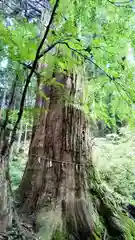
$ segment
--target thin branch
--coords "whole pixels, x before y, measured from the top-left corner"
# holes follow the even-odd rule
[[[97,64],[91,59],[86,55],[82,54],[80,51],[80,50],[75,49],[69,46],[70,45],[66,42],[58,41],[60,42],[58,42],[54,45],[59,44],[63,44],[67,46],[68,48],[82,57],[86,60],[87,60],[93,64],[105,74],[110,80],[114,80],[114,77],[112,77],[107,73]],[[83,48],[82,50],[84,50]]]
[[[104,75],[108,77],[111,81],[113,81],[117,88],[118,89],[118,84],[121,87],[126,94],[127,96],[130,100],[130,101],[134,101],[133,100],[128,93],[124,87],[125,86],[123,86],[118,82],[115,80],[117,79],[111,76],[97,64],[91,59],[86,55],[81,53],[80,50],[75,49],[69,46],[70,45],[66,42],[60,41],[59,41],[55,42],[55,43],[51,45],[40,54],[39,57],[40,58],[49,51],[55,46],[58,44],[63,44],[67,46],[68,48],[82,57],[86,60],[87,60],[93,64],[100,70],[103,71],[101,72],[105,74]],[[127,102],[127,101],[125,98],[124,100]],[[121,78],[116,78],[119,79]],[[120,90],[118,90],[119,91],[120,93]],[[83,48],[82,50],[84,50]]]
[[[32,68],[32,66],[28,64],[21,62],[19,63],[24,66],[24,67],[29,69],[30,71]],[[39,77],[40,75],[35,69],[34,71],[35,75]]]
[[[116,83],[117,82],[113,80],[117,80],[115,78],[111,76],[106,72],[97,64],[86,55],[82,54],[80,51],[80,50],[75,49],[71,47],[70,47],[68,43],[63,41],[58,41],[54,43],[48,47],[48,48],[41,52],[41,55],[40,53],[39,58],[43,57],[45,53],[46,54],[48,52],[58,44],[63,44],[67,46],[68,48],[82,57],[86,60],[87,60],[93,64],[100,70],[101,70],[103,74],[109,78],[110,80],[114,82],[114,84],[119,84],[118,82]],[[82,50],[84,50],[83,48]]]
[[[121,84],[119,82],[115,81],[116,85],[120,87],[120,89],[124,89],[123,90],[127,96],[130,100],[132,103],[133,101],[132,97],[131,97],[129,92],[128,92],[126,88],[125,90],[125,87]]]
[[[75,51],[79,54],[81,54],[81,52],[78,52],[78,50],[71,48],[67,42],[64,41],[69,40],[71,40],[71,38],[69,39],[59,40],[49,46],[44,50],[43,50],[39,56],[39,59],[42,57],[48,52],[53,49],[56,45],[60,44],[64,44],[68,46],[68,48],[69,48],[73,51]],[[99,46],[100,47],[93,47],[91,48],[100,49],[101,50],[109,53],[112,54],[112,53],[106,50]],[[93,62],[91,61],[93,60],[89,59],[94,65],[97,63]],[[86,49],[81,49],[81,51],[86,51]],[[99,66],[97,67],[101,69],[99,70],[105,71],[99,67]],[[90,53],[90,51],[88,51],[86,52]],[[83,56],[84,58],[84,55]]]
[[[51,15],[50,20],[48,24],[43,38],[42,39],[40,44],[37,50],[36,57],[34,58],[38,60],[38,57],[40,53],[40,49],[41,50],[44,43],[48,35],[51,25],[53,21],[56,10],[59,4],[59,1],[61,0],[56,0],[53,10]]]
[[[50,19],[46,29],[43,37],[41,41],[37,50],[34,62],[33,62],[31,70],[25,82],[24,90],[23,91],[21,100],[20,104],[20,108],[18,113],[18,117],[15,123],[12,133],[11,140],[9,145],[9,149],[11,147],[14,141],[14,139],[18,125],[21,119],[23,113],[25,100],[28,87],[31,80],[31,76],[32,77],[37,65],[39,59],[39,55],[45,41],[47,37],[52,23],[57,9],[59,4],[59,1],[61,0],[56,0],[55,4],[54,5]]]
[[[48,47],[39,54],[38,59],[39,59],[44,56],[47,52],[51,51],[55,46],[59,44],[63,44],[65,42],[63,41],[71,40],[71,38],[65,38],[67,39],[59,40],[57,41],[48,46]]]

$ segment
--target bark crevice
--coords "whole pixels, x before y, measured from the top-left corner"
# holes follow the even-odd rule
[[[33,220],[31,217],[31,224],[36,224],[36,231],[39,231],[44,228],[47,224],[51,226],[51,232],[53,229],[53,223],[55,229],[60,224],[64,227],[69,239],[80,240],[84,239],[85,240],[96,239],[94,232],[95,228],[93,218],[93,202],[91,196],[95,195],[95,192],[89,191],[92,185],[97,184],[94,173],[94,167],[92,163],[92,144],[89,124],[83,112],[75,102],[78,87],[82,87],[81,82],[79,83],[76,75],[70,78],[61,74],[57,74],[56,78],[58,82],[63,83],[66,90],[73,100],[72,104],[68,104],[65,100],[60,101],[61,97],[61,92],[56,87],[52,86],[49,92],[49,102],[47,105],[47,111],[41,111],[38,124],[30,146],[28,162],[18,192],[20,201],[19,210],[26,217],[33,216]],[[96,192],[96,196],[99,201],[98,210],[99,215],[101,215],[109,234],[113,237],[113,224],[114,224],[112,212],[102,200],[102,196]],[[120,236],[119,233],[123,233],[122,228],[117,225],[114,228],[116,232],[115,236]],[[54,219],[49,224],[52,214]],[[88,169],[92,173],[88,177]],[[88,204],[90,200],[92,204]],[[58,215],[57,220],[55,215]],[[120,239],[125,239],[124,237]]]

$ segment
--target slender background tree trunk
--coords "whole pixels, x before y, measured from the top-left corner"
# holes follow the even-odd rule
[[[20,128],[18,134],[17,146],[16,153],[18,153],[20,149],[21,145],[21,140],[23,128],[23,123],[21,120],[20,124]]]

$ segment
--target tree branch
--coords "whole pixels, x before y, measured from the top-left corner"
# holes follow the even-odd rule
[[[50,29],[51,25],[53,21],[56,10],[58,6],[60,0],[56,0],[53,10],[51,15],[50,20],[48,24],[43,38],[42,39],[40,44],[37,50],[36,57],[34,58],[37,58],[38,61],[38,57],[40,53],[40,49],[41,50],[44,43],[46,39]]]
[[[32,68],[32,66],[28,64],[21,62],[19,63],[24,66],[24,67],[29,69],[30,71]],[[40,76],[40,75],[35,69],[34,71],[35,75]]]
[[[11,140],[9,145],[9,149],[11,147],[14,141],[14,139],[18,125],[21,119],[23,113],[25,100],[26,95],[29,84],[31,80],[31,76],[32,77],[37,65],[39,59],[39,55],[45,41],[47,37],[52,23],[57,9],[59,4],[59,1],[61,0],[56,0],[55,4],[54,5],[50,19],[45,31],[44,35],[40,43],[36,53],[35,59],[32,65],[31,70],[25,82],[24,90],[23,91],[21,100],[20,104],[20,108],[18,113],[18,117],[15,123],[12,133]]]
[[[59,44],[63,44],[65,42],[63,41],[71,40],[71,38],[65,38],[67,39],[59,40],[55,42],[50,45],[39,54],[38,59],[39,59],[44,56],[47,52],[51,51],[55,46]]]
[[[116,80],[116,78],[111,76],[107,73],[98,65],[92,60],[88,57],[85,55],[84,55],[77,50],[73,48],[70,47],[68,43],[66,43],[66,45],[67,47],[81,56],[86,60],[90,61],[92,63],[99,69],[112,81],[113,81],[117,88],[118,84],[123,90],[126,94],[127,96],[130,100],[131,101],[133,102],[133,100],[127,91],[124,87],[125,86],[123,86],[118,82]],[[117,79],[120,79],[119,76]]]
[[[46,54],[48,52],[58,44],[63,44],[67,46],[68,48],[82,57],[86,60],[90,61],[92,63],[106,75],[110,80],[114,80],[114,77],[112,77],[107,73],[97,64],[86,55],[82,54],[80,51],[80,50],[75,49],[71,47],[70,47],[68,43],[63,41],[57,41],[51,45],[43,51],[41,53],[39,56],[39,58],[43,57],[45,53]],[[82,49],[82,51],[85,51],[85,49]]]
[[[63,44],[67,46],[70,50],[76,53],[82,57],[86,60],[87,60],[93,64],[100,70],[101,70],[104,75],[108,77],[111,81],[113,81],[116,86],[116,87],[120,93],[120,91],[118,87],[119,86],[120,86],[126,94],[127,96],[130,100],[131,101],[133,101],[124,87],[125,86],[123,86],[118,82],[115,80],[117,79],[113,77],[114,76],[111,76],[97,64],[91,59],[86,55],[81,53],[80,50],[75,49],[71,47],[70,47],[68,43],[63,41],[56,41],[56,42],[49,46],[48,48],[41,52],[40,56],[39,54],[39,58],[40,58],[58,44]],[[81,49],[84,51],[85,51],[85,49]],[[127,102],[125,98],[124,100]],[[116,78],[118,79],[119,79],[121,78]]]
[[[62,40],[58,40],[60,41],[57,41],[51,45],[49,46],[44,50],[43,50],[39,56],[39,60],[42,57],[48,52],[52,49],[57,45],[59,44],[63,44],[67,46],[68,48],[82,57],[86,60],[90,61],[93,64],[101,71],[103,71],[101,72],[105,74],[103,75],[105,75],[112,81],[113,81],[117,79],[115,78],[111,76],[97,64],[91,59],[86,55],[81,53],[80,50],[75,49],[71,47],[70,47],[68,43]],[[89,53],[91,52],[87,51],[85,50],[87,49],[82,49],[82,51],[85,51]],[[118,86],[119,83],[115,81]],[[99,48],[102,50],[104,50],[100,48],[101,47],[96,47]],[[64,40],[68,40],[70,39],[66,39]],[[124,87],[123,90],[125,91]],[[119,79],[118,77],[117,80],[118,79]],[[130,99],[131,101],[131,98]]]

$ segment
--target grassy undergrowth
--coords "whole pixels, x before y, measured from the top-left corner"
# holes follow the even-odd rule
[[[22,144],[21,148],[19,152],[19,153],[16,154],[15,149],[16,149],[16,145],[14,145],[13,157],[12,158],[10,162],[10,173],[11,177],[12,189],[14,190],[18,187],[22,177],[24,171],[28,156],[29,143],[28,141],[26,145],[25,143],[25,146]]]
[[[95,145],[93,149],[94,151],[93,153],[94,157],[93,157],[96,168],[99,171],[101,180],[103,185],[106,185],[108,189],[114,193],[115,193],[116,198],[120,199],[125,202],[129,202],[132,201],[132,195],[134,191],[135,193],[135,132],[132,131],[134,130],[129,130],[128,128],[125,128],[121,129],[121,136],[120,138],[114,135],[115,136],[108,136],[105,138],[96,138],[95,141]]]

